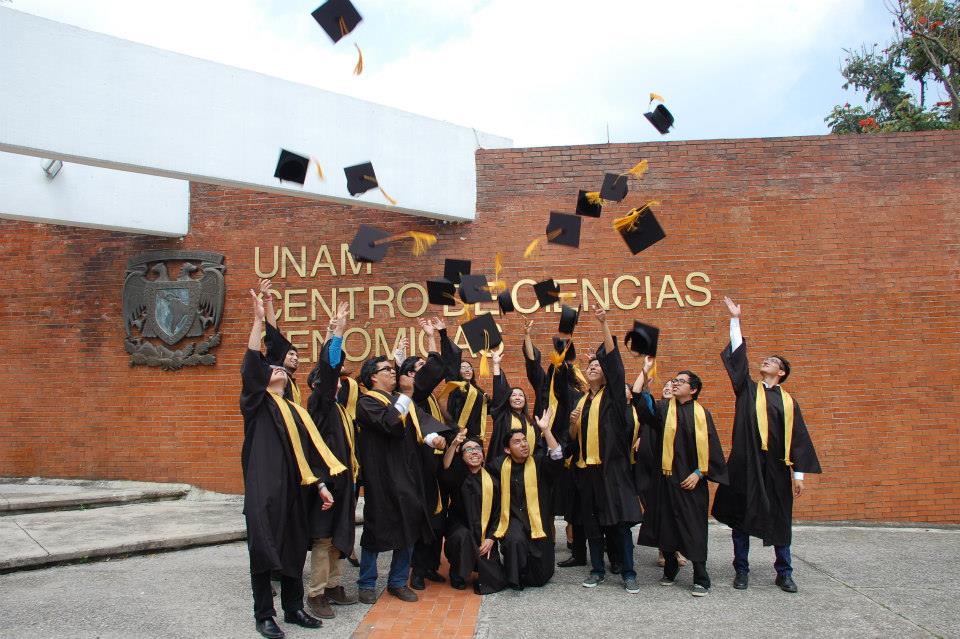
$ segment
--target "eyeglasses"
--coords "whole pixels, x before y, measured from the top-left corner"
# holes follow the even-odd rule
[[[685,379],[676,378],[669,381],[672,385],[676,385],[689,384],[689,380]]]
[[[470,446],[472,447],[466,447],[462,448],[462,452],[465,453],[478,453],[482,452],[482,448],[474,446]]]
[[[387,367],[382,367],[377,369],[374,374],[378,374],[381,373],[385,371],[392,371],[394,370],[392,366],[385,366]]]

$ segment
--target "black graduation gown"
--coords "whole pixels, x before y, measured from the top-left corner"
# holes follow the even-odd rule
[[[244,507],[251,574],[277,570],[290,577],[300,578],[310,541],[307,513],[309,493],[316,492],[315,486],[301,487],[300,474],[282,415],[267,390],[272,371],[260,351],[247,349],[241,367],[242,385],[240,407],[244,422],[244,438],[241,454],[241,462],[244,480]],[[296,411],[291,408],[307,462],[315,476],[321,481],[330,482],[328,470],[319,454],[310,443],[310,439]]]
[[[792,469],[784,463],[785,429],[782,397],[779,385],[771,389],[750,379],[745,340],[733,353],[729,344],[721,355],[735,392],[736,402],[732,444],[728,461],[729,485],[719,487],[715,497],[712,513],[715,518],[733,528],[762,539],[765,545],[790,545],[792,536],[792,509],[793,505],[792,472],[821,473],[821,467],[798,403],[794,400],[794,422],[791,450]],[[755,404],[758,388],[765,388],[768,417],[768,451],[762,451],[757,421]]]
[[[489,408],[493,423],[490,446],[488,452],[489,460],[494,461],[505,456],[503,442],[508,432],[514,430],[514,415],[519,421],[520,426],[527,435],[532,432],[534,438],[532,442],[528,441],[531,446],[531,453],[543,453],[546,449],[546,444],[537,427],[532,424],[524,412],[515,412],[510,406],[510,397],[512,389],[504,373],[494,376],[493,383],[493,395]]]
[[[500,487],[498,477],[488,470],[491,476],[493,491],[490,515],[486,522],[482,522],[482,481],[479,473],[470,473],[461,458],[455,457],[450,468],[441,471],[441,481],[450,497],[444,551],[450,564],[450,574],[459,576],[466,583],[473,571],[478,573],[479,594],[490,594],[505,589],[506,583],[498,547],[495,542],[490,558],[482,557],[477,553],[482,539],[492,538],[499,521]]]
[[[651,482],[653,471],[659,468],[659,457],[654,461],[653,450],[654,444],[651,440],[651,426],[644,424],[643,418],[644,412],[657,411],[652,395],[645,391],[640,394],[632,394],[631,403],[640,423],[638,435],[641,441],[640,448],[634,453],[632,466],[634,486],[644,511],[644,518],[646,518],[646,504],[647,492]]]
[[[533,455],[537,471],[537,484],[542,525],[546,538],[531,540],[531,530],[526,505],[526,492],[524,480],[524,465],[514,463],[511,468],[509,522],[507,531],[499,541],[506,581],[512,587],[533,586],[542,586],[552,578],[555,569],[554,524],[552,488],[563,465],[563,460],[551,460],[548,455]],[[500,478],[502,466],[506,458],[501,458],[489,469],[495,478]]]
[[[669,400],[660,400],[655,406],[655,410],[651,413],[645,403],[639,415],[648,429],[644,430],[650,441],[642,443],[650,447],[652,462],[657,463],[650,473],[651,480],[645,497],[646,510],[638,538],[639,544],[660,548],[665,554],[680,551],[682,555],[693,561],[706,561],[707,549],[709,497],[708,480],[721,484],[727,484],[727,470],[723,452],[710,411],[705,410],[709,446],[708,471],[693,490],[685,490],[679,486],[698,466],[693,400],[677,406],[677,429],[674,441],[674,456],[671,476],[664,476],[661,470],[663,436]]]
[[[328,487],[334,498],[334,506],[326,511],[322,509],[323,501],[316,494],[310,499],[309,512],[311,535],[314,539],[332,538],[334,546],[345,556],[352,554],[355,540],[355,514],[356,502],[352,463],[354,452],[346,429],[351,429],[354,443],[356,439],[353,422],[348,417],[345,424],[336,400],[337,384],[342,366],[343,360],[334,368],[329,363],[329,342],[324,345],[310,378],[313,382],[312,392],[308,401],[308,411],[316,424],[321,436],[338,460],[348,467],[348,471],[338,475]]]
[[[369,550],[379,552],[413,547],[418,539],[428,543],[433,539],[430,523],[430,516],[424,500],[422,453],[413,425],[407,426],[394,406],[395,396],[371,390],[358,398],[357,409],[358,451],[364,479],[365,495],[363,532],[361,538],[361,546]],[[389,406],[373,397],[375,393],[388,400]]]
[[[469,435],[480,438],[481,428],[482,402],[488,402],[489,398],[485,394],[479,387],[475,387],[479,395],[474,403],[467,421],[466,425]],[[458,427],[461,414],[465,407],[467,396],[467,392],[455,389],[448,394],[446,409],[454,426]],[[487,434],[487,440],[491,439],[489,431]]]
[[[597,358],[607,380],[603,393],[599,415],[599,443],[601,464],[582,468],[575,468],[574,476],[579,496],[580,520],[584,526],[587,539],[601,536],[600,528],[624,523],[631,526],[641,520],[640,504],[635,489],[629,456],[634,427],[632,408],[626,399],[623,362],[616,344],[612,352],[607,353],[602,343],[597,352]],[[588,398],[581,412],[578,457],[586,458],[590,409],[594,399]]]
[[[419,415],[431,415],[443,425],[444,429],[427,427],[425,420],[421,418],[420,422],[425,435],[434,430],[440,435],[449,438],[455,431],[444,424],[442,413],[439,419],[433,413],[433,404],[436,400],[432,398],[432,391],[444,380],[446,367],[442,356],[432,351],[425,360],[424,364],[414,376],[414,388],[412,398],[414,404],[420,411]],[[444,501],[440,496],[439,474],[442,466],[443,453],[423,443],[420,447],[421,465],[423,479],[424,501],[430,514],[431,526],[436,534],[442,530],[445,517],[442,506]],[[436,512],[438,498],[441,503],[440,512]],[[440,338],[446,341],[444,330]]]

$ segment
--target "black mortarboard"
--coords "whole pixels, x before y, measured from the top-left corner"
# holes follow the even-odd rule
[[[546,230],[548,241],[552,243],[578,248],[580,241],[580,232],[582,219],[578,216],[555,211],[551,211],[549,221]]]
[[[599,200],[596,204],[592,202],[589,196],[587,191],[580,190],[578,196],[576,211],[578,215],[593,217],[600,217],[602,212],[602,204]],[[593,192],[596,199],[599,199],[599,193]]]
[[[492,315],[488,313],[484,313],[465,323],[461,327],[470,348],[473,353],[478,353],[483,350],[491,350],[497,348],[502,342],[502,337],[500,332]]]
[[[344,168],[347,181],[347,188],[351,196],[355,196],[366,192],[379,186],[372,164],[373,163],[368,162]]]
[[[555,283],[553,279],[548,279],[534,284],[534,291],[541,308],[545,308],[551,304],[558,302],[560,298],[560,291],[559,286]]]
[[[491,300],[491,294],[488,287],[487,279],[485,275],[462,275],[459,292],[460,298],[467,304],[473,304],[483,302],[487,302]]]
[[[365,225],[361,225],[358,230],[349,247],[349,252],[357,259],[364,262],[377,262],[382,260],[386,255],[388,248],[388,244],[384,243],[379,245],[374,245],[374,242],[390,237],[390,233],[376,228]]]
[[[647,112],[644,115],[653,126],[662,134],[667,134],[674,122],[674,118],[667,108],[660,103],[652,112]]]
[[[563,361],[567,362],[576,360],[576,354],[575,347],[572,342],[572,340],[568,340],[555,336],[553,338],[553,346],[556,353],[561,354],[563,353],[565,348],[567,349]],[[569,344],[569,348],[567,348],[568,342]]]
[[[468,260],[452,259],[446,259],[444,263],[444,278],[454,284],[460,284],[462,275],[469,275],[471,272],[471,262]]]
[[[276,366],[283,366],[287,353],[295,347],[286,339],[278,329],[268,322],[265,329],[266,333],[264,341],[266,346],[266,359],[268,364]]]
[[[572,335],[577,324],[579,316],[579,309],[571,307],[563,304],[561,310],[561,315],[558,328],[559,333]]]
[[[456,292],[456,288],[454,284],[446,279],[432,279],[427,281],[428,300],[430,304],[445,306],[456,305],[456,300],[454,296]]]
[[[502,291],[497,298],[498,305],[502,313],[514,312],[515,308],[510,291]]]
[[[619,232],[628,246],[632,254],[637,254],[666,237],[665,233],[650,208],[648,206],[644,213],[636,217],[634,222]]]
[[[645,324],[635,320],[633,329],[627,333],[624,339],[624,343],[629,346],[632,351],[644,355],[655,357],[657,353],[657,349],[659,333],[659,328]]]
[[[335,43],[348,34],[361,22],[362,18],[352,3],[348,0],[329,0],[316,9],[311,14],[333,41]]]
[[[600,197],[605,200],[621,202],[626,196],[628,192],[628,176],[623,174],[609,173],[605,173],[604,180],[600,192]]]
[[[302,186],[304,184],[310,159],[284,149],[281,149],[274,176],[282,181],[286,181],[298,183]]]

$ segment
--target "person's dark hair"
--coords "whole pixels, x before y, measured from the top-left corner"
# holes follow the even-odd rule
[[[514,390],[519,390],[523,393],[524,399],[524,403],[522,407],[519,412],[525,415],[529,421],[528,407],[528,403],[526,393],[521,387],[515,386],[511,388],[511,396]],[[509,408],[513,411],[512,407]]]
[[[700,377],[691,371],[687,370],[682,370],[678,374],[685,374],[688,376],[690,385],[693,392],[693,399],[698,399],[700,393],[702,389],[702,381]]]
[[[372,377],[375,374],[380,363],[389,361],[386,356],[381,355],[369,359],[364,362],[359,373],[358,380],[362,385],[368,389],[372,389]]]
[[[483,389],[479,386],[477,382],[478,372],[477,368],[473,366],[472,362],[464,362],[468,363],[473,371],[473,374],[471,378],[468,383],[476,388],[479,392],[484,393]],[[458,368],[456,377],[457,381],[468,381],[463,378],[462,374]]]
[[[469,442],[480,445],[481,449],[483,448],[483,443],[481,439],[475,435],[468,435],[460,445],[459,453],[462,455],[463,453],[463,446]]]
[[[292,344],[290,344],[288,349],[284,356],[288,355],[290,351],[293,351],[299,353],[298,349]]]
[[[526,432],[523,430],[511,430],[504,435],[502,444],[501,448],[505,449],[509,448],[510,442],[513,436],[518,434],[523,436],[526,440]],[[530,442],[527,443],[530,444]]]
[[[414,355],[404,359],[398,370],[398,376],[403,376],[415,371],[416,363],[422,359],[421,357]]]
[[[781,355],[776,354],[772,356],[775,357],[781,362],[781,369],[785,372],[784,376],[780,378],[780,384],[785,383],[790,374],[791,370],[790,364],[786,358]]]

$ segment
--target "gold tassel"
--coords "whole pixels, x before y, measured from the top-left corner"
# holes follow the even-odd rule
[[[490,340],[488,331],[484,330],[484,349],[479,352],[480,358],[478,377],[485,380],[491,376],[490,366],[488,361],[489,353],[489,346]]]
[[[363,70],[363,57],[362,52],[357,44],[355,42],[355,46],[358,52],[358,59],[353,72],[354,75],[358,75],[362,74]]]
[[[464,322],[472,320],[472,314],[470,310],[470,305],[463,303],[460,299],[449,293],[445,293],[444,296],[448,298],[452,301],[452,306],[456,308],[457,306],[462,304],[463,308],[463,312]]]
[[[325,177],[322,168],[320,164],[316,159],[311,157],[310,160],[313,162],[317,172],[318,178],[320,181],[324,181]]]
[[[630,175],[634,177],[639,178],[643,176],[648,169],[648,160],[644,159],[635,165],[630,169],[621,175]]]
[[[382,194],[392,205],[396,205],[397,201],[388,194],[378,182],[375,177],[371,176],[364,175],[362,178],[376,185]]]
[[[653,205],[659,205],[660,201],[651,201],[644,205],[633,209],[625,216],[614,219],[613,224],[613,228],[620,233],[631,231],[636,227],[636,223],[640,216],[644,215]]]
[[[574,292],[564,292],[558,294],[558,299],[562,301],[574,298],[577,294]]]
[[[652,92],[649,95],[649,104],[651,104],[655,100],[662,102],[664,102],[664,101],[663,97],[656,93]]]
[[[658,374],[657,362],[655,358],[652,367],[648,374],[648,380],[655,380]]]
[[[341,33],[341,37],[345,37],[349,32],[346,25],[344,18],[342,16],[338,18],[338,23]]]
[[[594,192],[586,192],[585,195],[586,198],[591,205],[597,205],[601,206],[604,204],[604,200],[600,196],[600,191]]]
[[[523,255],[524,259],[528,259],[535,254],[544,237],[538,237],[528,244]],[[560,236],[563,232],[563,228],[557,228],[545,235],[545,240],[550,241]]]
[[[572,344],[572,339],[567,341],[567,343],[562,352],[557,352],[554,350],[550,357],[551,361],[555,368],[561,366],[565,360],[567,354]]]
[[[419,256],[424,254],[428,248],[436,243],[437,239],[436,235],[428,233],[416,231],[407,231],[402,233],[396,234],[374,241],[372,246],[377,246],[398,241],[409,238],[413,240],[413,245],[412,252],[414,256]]]
[[[494,277],[494,281],[490,282],[484,289],[488,291],[495,295],[496,295],[503,291],[508,287],[504,280],[500,279],[500,275],[502,271],[502,261],[501,254],[498,252],[495,257],[494,271],[495,269]]]

